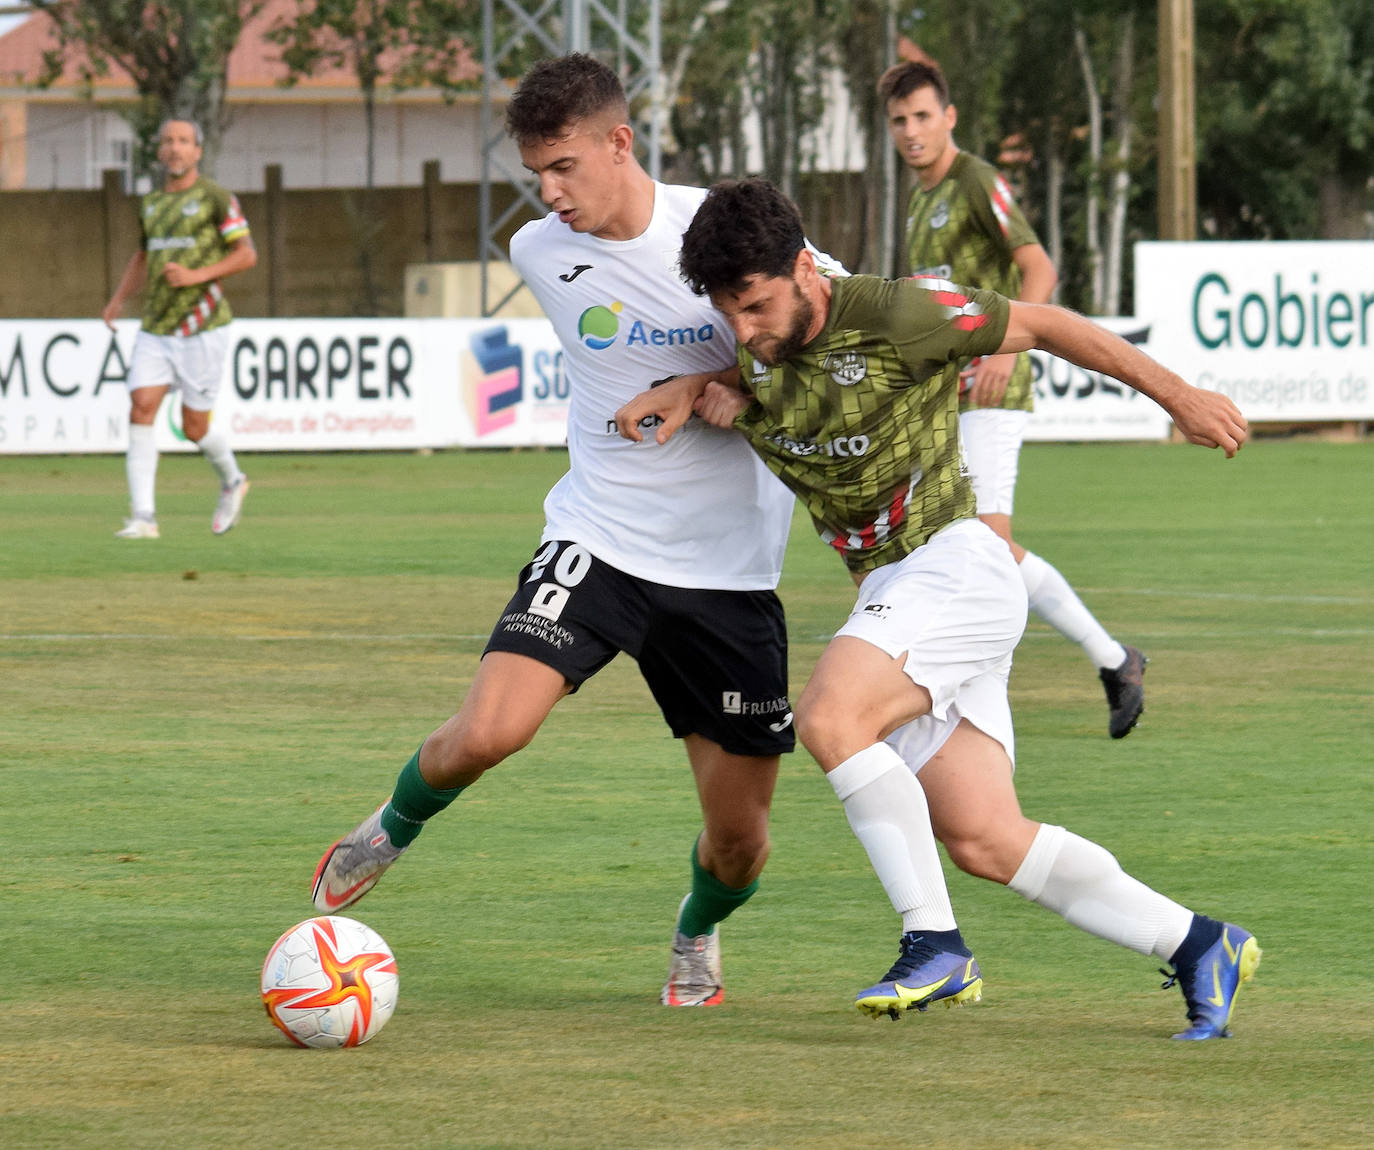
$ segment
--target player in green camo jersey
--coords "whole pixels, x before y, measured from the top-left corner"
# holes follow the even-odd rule
[[[236,242],[249,236],[249,227],[233,193],[203,176],[179,191],[154,190],[143,197],[141,221],[147,265],[147,288],[144,301],[142,329],[156,335],[190,335],[229,324],[233,313],[217,279],[192,283],[184,276],[165,274],[173,262],[188,270],[208,267],[228,253]]]
[[[960,869],[1003,884],[1092,934],[1174,963],[1191,1025],[1175,1037],[1198,1040],[1225,1036],[1239,988],[1256,970],[1261,951],[1249,931],[1195,913],[1127,875],[1110,851],[1059,826],[1035,822],[1022,814],[1012,781],[1014,742],[1006,679],[1026,618],[1026,595],[1010,551],[973,513],[957,454],[957,364],[971,354],[1042,349],[1125,382],[1165,406],[1188,441],[1235,453],[1248,435],[1245,420],[1228,397],[1192,387],[1125,341],[1069,311],[911,280],[829,279],[805,249],[800,216],[787,198],[763,180],[715,184],[682,239],[681,269],[692,289],[708,296],[730,322],[742,351],[736,372],[682,377],[643,393],[616,412],[617,427],[632,442],[650,425],[664,444],[694,415],[743,432],[772,469],[806,501],[824,537],[841,551],[860,588],[855,609],[823,653],[795,708],[797,734],[833,786],[903,925],[899,957],[885,977],[856,995],[856,1006],[875,1017],[978,1000],[983,977],[954,920],[935,842],[937,834]]]
[[[830,318],[803,354],[764,361],[742,346],[740,367],[744,388],[759,399],[739,420],[765,461],[803,500],[824,540],[838,551],[852,571],[864,572],[905,557],[947,523],[974,516],[973,494],[959,452],[957,390],[945,381],[952,359],[997,349],[1006,323],[1007,301],[994,293],[916,290],[911,283],[860,276],[830,281]]]
[[[155,513],[155,489],[158,454],[155,435],[156,416],[169,389],[182,392],[182,433],[197,446],[219,478],[220,491],[211,524],[214,534],[224,534],[238,522],[249,485],[223,431],[211,428],[211,416],[223,374],[232,314],[219,282],[225,277],[253,268],[257,260],[248,225],[235,196],[199,173],[202,145],[200,128],[191,121],[173,119],[160,128],[158,158],[164,172],[163,187],[142,197],[140,217],[143,242],[133,255],[101,316],[112,330],[128,299],[146,288],[142,324],[134,344],[127,380],[131,403],[126,469],[132,514],[115,536],[125,539],[155,539],[161,536]]]
[[[906,232],[911,273],[986,289],[1030,303],[1048,303],[1057,282],[1057,271],[1018,206],[1007,183],[992,165],[959,149],[952,136],[958,118],[943,74],[932,63],[908,61],[886,70],[877,87],[894,145],[917,178],[910,200]],[[1144,708],[1143,674],[1147,659],[1137,648],[1122,645],[1103,628],[1055,567],[1014,540],[1011,524],[1019,451],[1033,405],[1031,360],[1025,353],[972,359],[961,376],[960,433],[977,500],[979,517],[1005,540],[1017,561],[1032,610],[1082,650],[1098,670],[1109,704],[1109,735],[1118,739],[1131,732]]]

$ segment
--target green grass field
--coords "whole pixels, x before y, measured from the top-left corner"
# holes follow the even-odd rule
[[[560,708],[533,745],[465,794],[354,912],[389,939],[401,967],[401,1006],[381,1036],[356,1051],[292,1049],[264,1018],[256,993],[260,960],[280,931],[313,913],[306,890],[320,852],[381,800],[420,739],[457,707],[494,618],[538,536],[542,494],[567,463],[562,452],[246,457],[255,486],[242,525],[223,539],[209,534],[213,481],[199,458],[163,457],[158,543],[113,540],[126,500],[121,459],[0,457],[0,808],[10,860],[0,881],[0,1145],[11,1147],[447,1146],[452,1147],[1353,1147],[1374,1144],[1374,998],[1370,776],[1374,763],[1374,445],[1258,441],[1233,460],[1182,445],[1028,445],[1018,492],[1017,537],[1063,570],[1111,630],[1148,651],[1147,716],[1126,741],[1109,741],[1097,676],[1078,651],[1033,621],[1013,672],[1020,788],[1026,811],[1105,843],[1134,874],[1191,906],[1253,929],[1267,952],[1226,1042],[1170,1043],[1184,1010],[1150,960],[1088,937],[1003,889],[951,872],[951,894],[988,981],[982,1005],[874,1023],[849,1004],[891,961],[900,927],[827,785],[803,751],[785,761],[774,808],[774,852],[757,899],[724,926],[727,1004],[709,1011],[665,1011],[656,1000],[698,816],[688,770],[629,660],[620,660]],[[795,692],[852,600],[847,577],[799,518],[782,591],[790,615]]]

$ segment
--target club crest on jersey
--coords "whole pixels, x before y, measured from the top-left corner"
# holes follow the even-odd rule
[[[867,377],[867,358],[861,353],[851,351],[828,353],[822,365],[822,369],[829,373],[831,379],[840,386],[854,386]]]
[[[930,218],[928,226],[933,230],[943,228],[949,221],[950,215],[948,201],[942,200],[934,209]]]
[[[184,217],[190,217],[195,215],[201,210],[198,201],[190,201],[182,206],[181,213]]]

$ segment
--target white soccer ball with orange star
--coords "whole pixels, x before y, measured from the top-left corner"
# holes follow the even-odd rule
[[[284,933],[269,950],[261,974],[261,995],[269,1018],[294,1044],[319,1049],[357,1046],[375,1036],[390,1018],[396,1006],[399,984],[396,962],[391,949],[376,931],[355,919],[339,916],[322,916],[303,921]]]

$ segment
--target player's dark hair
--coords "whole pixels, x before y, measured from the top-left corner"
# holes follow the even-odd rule
[[[621,81],[610,68],[588,54],[574,53],[564,56],[544,59],[533,65],[521,80],[506,108],[505,125],[507,134],[518,143],[560,139],[576,123],[610,112],[621,122],[628,122],[628,103]]]
[[[877,83],[877,93],[884,108],[890,100],[904,98],[914,92],[929,86],[934,91],[942,109],[950,105],[950,94],[947,81],[939,67],[931,63],[912,61],[904,61],[889,68],[881,75]]]
[[[683,276],[696,295],[709,295],[721,291],[737,290],[750,275],[773,277],[790,276],[805,240],[801,217],[795,205],[767,180],[755,179],[720,181],[710,188],[683,237],[679,263]]]

